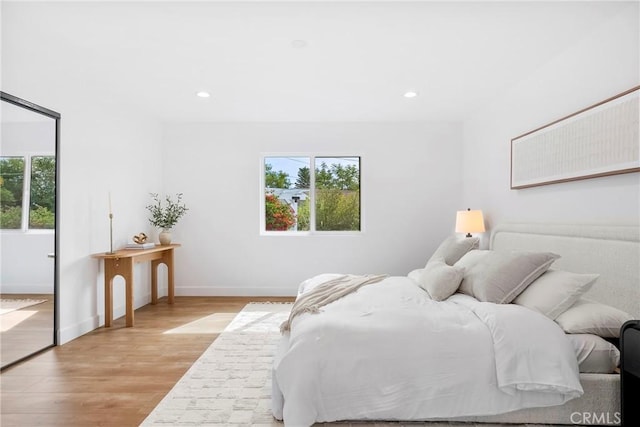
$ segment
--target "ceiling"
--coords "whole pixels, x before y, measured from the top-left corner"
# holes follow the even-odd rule
[[[431,2],[317,2],[228,2],[210,1],[188,2],[149,1],[139,2],[2,2],[3,47],[3,91],[29,81],[56,86],[65,91],[80,91],[89,99],[147,112],[163,121],[257,121],[264,122],[371,121],[460,121],[593,32],[601,23],[621,13],[638,13],[638,2]],[[402,96],[408,90],[418,91],[419,96],[409,99]],[[204,99],[194,96],[199,91],[208,91],[212,97]]]

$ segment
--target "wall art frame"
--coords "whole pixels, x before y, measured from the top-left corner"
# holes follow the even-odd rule
[[[510,189],[519,189],[585,179],[640,171],[640,85],[538,128],[511,139]]]

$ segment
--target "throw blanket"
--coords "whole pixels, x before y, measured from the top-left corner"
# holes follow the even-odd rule
[[[298,297],[293,306],[289,318],[281,324],[280,331],[283,333],[290,330],[291,323],[295,317],[303,313],[315,313],[319,312],[319,308],[339,299],[349,294],[354,292],[362,286],[379,282],[386,278],[388,275],[365,275],[361,276],[353,275],[343,275],[330,280],[319,285],[307,293]]]

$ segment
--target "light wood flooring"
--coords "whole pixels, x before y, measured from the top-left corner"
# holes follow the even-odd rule
[[[28,307],[4,314],[0,317],[0,366],[6,366],[53,344],[54,336],[54,295],[50,294],[0,294],[0,299],[23,299],[46,300],[46,302]]]
[[[135,327],[129,328],[124,327],[124,318],[116,319],[111,328],[100,328],[64,345],[53,348],[3,371],[0,375],[0,423],[2,427],[17,426],[24,427],[31,426],[64,427],[81,426],[138,426],[237,313],[250,301],[292,301],[292,298],[177,297],[174,305],[167,305],[165,297],[156,305],[147,305],[135,311]]]

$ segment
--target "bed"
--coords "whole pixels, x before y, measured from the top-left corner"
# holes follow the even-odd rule
[[[447,420],[494,423],[588,424],[595,420],[600,424],[620,424],[619,373],[583,373],[572,338],[607,334],[576,329],[574,313],[595,313],[603,305],[633,318],[640,318],[640,230],[637,226],[504,224],[493,229],[488,252],[468,248],[451,263],[439,258],[434,262],[447,264],[439,270],[431,266],[434,255],[421,273],[440,271],[460,276],[450,297],[446,292],[434,300],[439,291],[418,284],[417,276],[393,277],[362,287],[312,313],[302,313],[290,321],[291,331],[284,333],[274,361],[272,400],[274,416],[295,427],[339,420]],[[494,256],[514,253],[527,255],[518,265],[535,262],[530,274],[524,272],[517,289],[485,289],[473,282],[475,271],[491,277],[486,260]],[[557,303],[551,311],[540,312],[534,291],[565,271],[582,282],[568,293],[561,309]],[[309,295],[334,275],[309,279],[301,285],[301,295]]]

